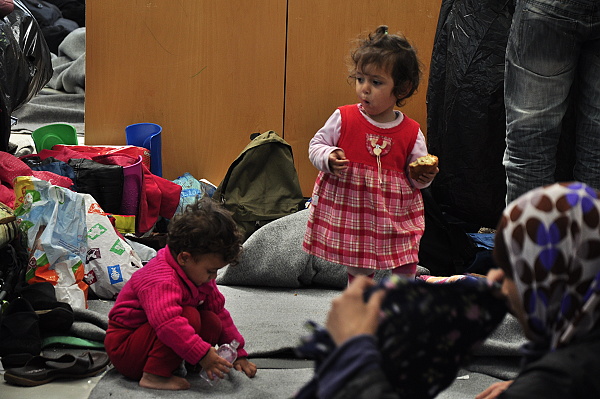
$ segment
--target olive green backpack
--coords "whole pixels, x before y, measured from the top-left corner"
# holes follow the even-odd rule
[[[212,197],[232,213],[244,237],[244,241],[255,231],[269,222],[303,209],[306,201],[303,196],[294,164],[291,146],[274,131],[268,131],[254,137],[230,166],[223,181],[218,186]]]

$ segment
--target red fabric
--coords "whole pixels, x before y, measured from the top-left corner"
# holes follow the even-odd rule
[[[96,162],[108,165],[116,165],[124,167],[132,165],[136,163],[137,159],[125,154],[103,154],[99,155],[96,155],[90,158]]]
[[[127,155],[137,160],[139,156],[142,156],[142,161],[149,169],[151,165],[150,152],[148,149],[141,147],[127,145],[125,146],[96,146],[74,145],[55,145],[52,149],[59,150],[64,147],[82,153],[89,153],[95,155],[115,154],[122,155]]]
[[[218,288],[214,279],[199,286],[194,285],[172,255],[168,246],[158,251],[157,255],[142,268],[137,270],[123,287],[108,315],[109,319],[131,329],[137,329],[147,322],[154,328],[159,339],[170,347],[182,358],[192,364],[197,364],[210,348],[209,344],[196,334],[186,319],[182,317],[182,307],[191,306],[214,312],[220,318],[222,331],[219,338],[219,344],[230,343],[235,339],[239,342],[238,357],[248,356],[244,348],[245,340],[238,330],[225,306],[225,298]]]
[[[347,170],[339,175],[320,172],[315,183],[303,248],[309,253],[331,262],[351,267],[387,270],[418,261],[419,243],[424,230],[424,207],[420,191],[411,185],[405,173],[408,156],[412,151],[419,129],[418,124],[405,117],[399,125],[386,129],[374,126],[367,121],[355,104],[340,108],[342,118],[340,139],[337,145],[342,148],[350,162]],[[382,151],[377,154],[376,148]]]
[[[138,231],[142,233],[149,231],[157,221],[159,215],[167,219],[171,219],[175,213],[179,204],[182,187],[176,183],[155,175],[150,172],[146,165],[142,165],[144,174],[139,211]]]
[[[92,159],[94,154],[89,154],[77,152],[70,149],[66,147],[62,147],[55,150],[45,149],[36,154],[43,160],[49,157],[53,157],[61,161],[68,163],[70,159],[81,159],[79,158],[88,159]],[[54,146],[54,148],[58,146]]]
[[[13,190],[15,178],[21,176],[33,176],[37,178],[51,182],[52,184],[67,188],[70,188],[73,184],[71,179],[51,172],[43,171],[34,171],[20,159],[6,152],[0,152],[0,182],[2,185],[2,189],[0,189],[0,201],[13,209],[16,197]]]
[[[0,202],[1,202],[10,207],[14,209],[14,205],[16,197],[12,188],[10,188],[4,185],[0,185]]]
[[[0,152],[0,181],[2,185],[2,189],[0,191],[0,201],[13,209],[16,197],[13,190],[14,184],[14,179],[19,176],[31,176],[33,171],[22,161],[7,152]]]
[[[152,229],[160,216],[170,220],[175,213],[179,204],[182,187],[175,183],[151,173],[145,162],[143,165],[144,173],[142,189],[140,196],[139,210],[136,221],[138,233],[144,233]],[[130,165],[131,160],[135,161],[127,151],[117,152],[105,152],[104,147],[55,145],[52,150],[42,150],[38,155],[42,160],[51,156],[66,163],[71,159],[85,158],[105,164],[115,164],[123,166]],[[137,151],[137,147],[117,147]],[[75,151],[80,148],[85,152]],[[102,154],[93,151],[100,150]]]
[[[377,144],[382,144],[386,141],[390,143],[383,149],[380,157],[382,168],[399,171],[405,171],[408,157],[416,141],[419,129],[419,124],[405,115],[403,121],[396,128],[382,129],[377,127],[367,121],[356,104],[339,107],[342,119],[342,127],[338,146],[343,149],[346,156],[350,161],[377,167],[377,159],[374,153],[374,148],[369,139],[375,139]]]
[[[104,343],[106,351],[112,363],[119,372],[128,378],[139,380],[144,372],[165,377],[170,377],[183,361],[173,350],[158,339],[155,331],[148,322],[136,329],[129,329],[116,322],[110,321]],[[213,346],[217,344],[222,329],[220,319],[212,312],[204,310],[199,311],[191,306],[183,307],[183,315],[194,329],[196,333],[200,335],[204,341],[209,343]]]
[[[4,181],[8,183],[12,186],[13,179],[19,176],[31,176],[32,172],[31,168],[20,159],[8,153],[4,152],[0,152],[0,178],[4,184]]]
[[[69,188],[73,186],[73,182],[69,177],[63,176],[47,171],[32,171],[34,177],[43,180],[47,181],[56,186],[64,187],[65,188]]]

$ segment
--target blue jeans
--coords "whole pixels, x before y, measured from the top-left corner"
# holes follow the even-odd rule
[[[505,78],[505,102],[507,118],[506,149],[504,159],[507,177],[507,204],[533,188],[553,182],[562,120],[568,106],[567,96],[575,79],[579,81],[580,87],[573,99],[576,111],[576,132],[574,178],[600,190],[600,1],[590,0],[518,0],[507,46]]]

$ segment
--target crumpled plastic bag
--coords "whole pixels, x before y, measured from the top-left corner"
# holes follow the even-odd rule
[[[108,217],[91,195],[74,192],[70,190],[30,176],[23,176],[15,178],[16,208],[15,213],[18,217],[20,228],[26,233],[30,259],[26,276],[28,282],[51,281],[55,286],[57,299],[78,308],[87,308],[87,288],[90,287],[98,297],[105,299],[113,299],[136,270],[142,266],[142,261],[131,247],[115,230]]]
[[[196,201],[202,197],[202,188],[200,182],[191,175],[191,174],[187,172],[172,181],[182,187],[179,204],[175,213],[177,215],[182,214],[185,210],[188,205],[192,204]]]

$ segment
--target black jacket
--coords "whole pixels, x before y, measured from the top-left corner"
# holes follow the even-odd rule
[[[584,338],[566,347],[544,355],[539,360],[532,362],[525,366],[513,383],[499,398],[503,399],[537,398],[552,399],[593,399],[600,398],[600,355],[600,330],[596,330]]]

